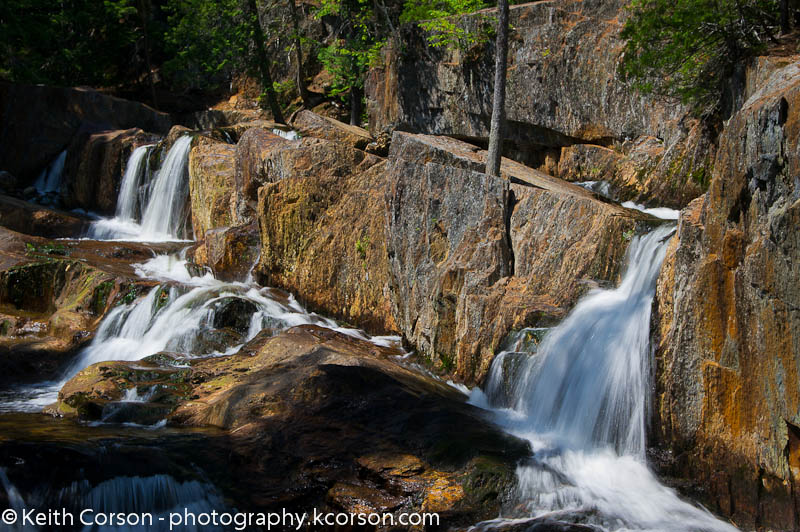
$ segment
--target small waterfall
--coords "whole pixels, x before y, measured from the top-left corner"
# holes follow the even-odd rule
[[[67,154],[66,149],[60,153],[40,175],[34,185],[37,191],[40,195],[44,195],[58,192],[60,188],[61,182]]]
[[[632,241],[628,249],[627,269],[618,288],[611,290],[595,290],[582,299],[567,318],[539,341],[535,336],[543,330],[526,330],[524,337],[519,335],[494,360],[486,387],[472,392],[471,403],[492,409],[499,423],[512,433],[529,441],[535,453],[531,462],[518,468],[518,504],[509,517],[519,520],[560,520],[598,526],[606,530],[732,531],[736,529],[716,519],[708,512],[684,502],[670,489],[660,484],[646,466],[645,439],[651,381],[649,334],[650,316],[656,281],[673,226],[663,226]],[[501,518],[476,525],[474,530],[501,530],[510,518]]]
[[[148,153],[152,146],[145,146],[138,148],[131,154],[121,184],[115,217],[98,220],[92,223],[88,236],[93,239],[104,240],[128,240],[157,242],[184,239],[189,212],[188,191],[188,158],[192,140],[190,134],[177,139],[170,149],[160,169],[156,171],[151,183],[143,182],[142,176],[149,176],[149,160]],[[141,211],[141,222],[137,217]]]
[[[12,484],[7,475],[5,468],[0,467],[0,485],[4,490],[8,500],[9,508],[16,511],[17,515],[21,515],[22,511],[26,508],[25,502],[18,489]],[[22,530],[22,526],[17,526],[3,525],[9,527],[10,531]]]
[[[145,203],[140,203],[140,186],[145,167],[148,156],[153,145],[139,146],[133,151],[127,163],[126,169],[120,187],[120,192],[117,202],[116,213],[116,217],[123,220],[135,221],[140,208]]]
[[[114,532],[148,530],[157,532],[171,530],[169,514],[189,512],[196,515],[213,512],[231,512],[230,508],[213,485],[197,480],[178,481],[172,475],[160,474],[149,476],[120,476],[91,485],[87,480],[74,481],[51,494],[46,489],[30,500],[38,500],[34,505],[26,505],[18,490],[11,484],[4,469],[0,467],[0,484],[5,488],[11,507],[20,517],[24,509],[36,508],[41,512],[57,509],[66,509],[74,518],[74,525],[78,526],[78,516],[85,508],[93,511],[84,518],[92,521],[100,514],[151,514],[152,525],[145,521],[137,525],[120,525],[115,523],[86,525],[78,529],[84,532]],[[180,530],[193,531],[222,531],[223,527],[203,526],[191,523],[181,525]],[[16,528],[11,525],[10,530],[38,531],[51,529],[22,524],[20,519]]]
[[[171,148],[161,168],[156,175],[149,201],[144,211],[142,219],[142,234],[151,236],[168,235],[173,238],[181,238],[180,232],[185,222],[187,211],[188,187],[188,157],[191,147],[192,137],[187,135],[178,139]]]

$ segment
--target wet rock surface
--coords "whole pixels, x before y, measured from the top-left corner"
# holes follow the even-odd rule
[[[174,245],[151,246],[142,244],[60,240],[56,241],[20,234],[0,227],[0,370],[0,386],[40,381],[54,376],[91,338],[102,317],[118,303],[145,293],[154,284],[137,277],[132,264],[151,258],[155,249],[165,252],[176,249]]]
[[[798,429],[800,425],[800,400],[797,371],[800,348],[800,246],[797,237],[800,225],[797,177],[800,173],[800,113],[800,70],[796,62],[773,72],[723,130],[709,193],[683,210],[678,234],[673,241],[659,280],[654,331],[657,348],[656,440],[674,453],[665,471],[681,478],[692,478],[703,486],[701,498],[743,527],[762,526],[785,530],[796,528],[799,507],[793,487],[797,483]]]
[[[315,326],[300,326],[273,337],[261,333],[232,357],[191,360],[191,368],[170,368],[168,364],[149,361],[139,364],[110,362],[97,364],[80,373],[61,390],[59,408],[64,413],[77,412],[88,418],[100,416],[132,385],[144,389],[159,386],[154,404],[173,405],[169,424],[200,426],[212,425],[225,429],[231,471],[247,471],[240,481],[247,485],[248,495],[238,503],[251,507],[321,508],[348,511],[421,511],[440,512],[443,528],[467,525],[495,515],[514,484],[514,465],[528,453],[527,445],[501,432],[484,419],[479,410],[465,403],[463,395],[443,383],[399,366],[393,359],[395,351]],[[146,416],[153,408],[141,408]]]

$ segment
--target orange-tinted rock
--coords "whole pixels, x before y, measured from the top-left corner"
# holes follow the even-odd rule
[[[387,170],[386,222],[394,311],[400,330],[423,358],[430,361],[435,370],[471,383],[483,380],[498,348],[511,329],[549,324],[563,316],[587,287],[587,281],[616,281],[624,258],[626,236],[648,217],[599,200],[584,189],[504,159],[500,179],[482,174],[486,153],[454,139],[394,132]]]
[[[796,447],[793,438],[800,423],[800,250],[800,204],[797,177],[800,173],[800,67],[797,62],[774,71],[730,120],[722,133],[709,193],[685,210],[659,279],[655,318],[657,367],[656,424],[658,443],[679,453],[681,459],[666,469],[671,474],[689,477],[706,486],[707,501],[714,509],[731,515],[736,523],[745,527],[760,526],[783,530],[795,530],[799,507],[792,488],[798,480],[792,468]]]
[[[206,231],[204,238],[194,252],[194,263],[210,268],[215,278],[227,281],[244,281],[258,259],[260,250],[260,243],[258,227],[255,223],[246,226],[224,227]]]
[[[232,211],[233,194],[235,190],[234,174],[235,164],[235,146],[214,141],[206,137],[197,137],[189,154],[189,185],[191,204],[191,216],[195,239],[201,240],[207,231],[221,227],[230,226],[233,218]]]
[[[138,129],[106,131],[96,133],[81,133],[74,137],[68,151],[63,175],[62,196],[64,204],[67,208],[79,208],[110,216],[115,212],[120,183],[130,155],[136,147],[155,142],[155,137]]]
[[[81,237],[88,227],[89,221],[67,212],[48,208],[0,194],[0,226],[25,234],[53,238]]]
[[[319,138],[341,143],[360,149],[364,149],[374,140],[367,131],[362,128],[344,123],[332,118],[322,116],[308,110],[302,110],[293,118],[292,125],[302,136]]]
[[[305,137],[299,144],[294,143],[271,153],[267,171],[268,180],[275,181],[259,189],[258,215],[262,244],[260,261],[256,271],[264,284],[289,290],[311,308],[375,332],[396,332],[389,298],[384,219],[384,197],[385,163],[379,158],[343,144]]]
[[[238,482],[249,486],[240,504],[262,508],[279,507],[361,512],[387,512],[440,511],[441,527],[465,527],[498,514],[501,504],[507,502],[517,462],[529,453],[527,444],[503,433],[486,420],[481,410],[466,403],[463,395],[436,379],[396,364],[396,351],[317,326],[300,326],[272,337],[262,333],[232,356],[190,360],[190,368],[160,367],[152,356],[143,362],[103,362],[88,367],[64,386],[52,410],[91,419],[101,415],[132,386],[173,385],[172,389],[156,402],[172,411],[169,423],[190,426],[212,425],[224,429],[228,451],[227,467],[246,472]]]
[[[234,177],[236,190],[233,207],[234,225],[247,224],[255,221],[258,190],[260,186],[270,182],[267,165],[273,150],[281,150],[284,146],[297,145],[265,129],[259,128],[252,128],[244,132],[236,146],[235,172]]]

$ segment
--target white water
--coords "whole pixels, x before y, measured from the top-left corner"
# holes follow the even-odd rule
[[[153,145],[147,145],[136,148],[132,153],[127,163],[126,169],[121,183],[119,196],[117,201],[116,218],[123,220],[127,220],[134,221],[140,206],[140,195],[139,190],[144,172],[147,158]]]
[[[275,134],[284,138],[288,140],[297,140],[301,138],[297,131],[293,130],[287,131],[273,127],[272,132]]]
[[[92,342],[80,352],[76,359],[57,382],[44,383],[30,388],[14,390],[15,399],[0,404],[0,411],[36,411],[57,400],[58,392],[65,383],[80,371],[93,364],[110,360],[135,361],[163,351],[178,353],[188,359],[200,357],[232,355],[265,328],[277,333],[291,327],[307,324],[314,324],[384,346],[399,346],[400,338],[386,336],[370,337],[361,330],[339,326],[335,321],[306,311],[293,296],[247,283],[218,281],[209,274],[192,277],[186,268],[187,261],[175,256],[161,255],[135,267],[140,276],[170,283],[153,288],[144,296],[129,304],[116,307],[103,319]],[[214,323],[221,308],[234,300],[244,304],[253,311],[246,319],[246,329],[238,340],[231,344],[216,341],[209,334],[215,330]],[[176,286],[174,280],[182,284]]]
[[[628,251],[628,268],[618,289],[593,291],[584,298],[561,324],[548,332],[536,350],[529,341],[522,352],[501,352],[493,363],[485,393],[478,389],[472,391],[471,403],[493,410],[498,423],[517,436],[529,440],[534,451],[533,461],[518,468],[518,505],[504,517],[477,525],[475,530],[500,530],[512,522],[551,519],[594,525],[606,530],[701,531],[730,531],[736,529],[714,518],[711,514],[680,499],[674,491],[662,485],[646,466],[645,439],[651,381],[649,334],[650,311],[657,277],[672,227],[662,227],[632,241]]]
[[[34,185],[38,193],[41,195],[58,192],[60,188],[67,152],[66,149],[60,153],[40,175]]]
[[[142,164],[146,164],[148,147],[141,147],[134,150],[129,159],[121,185],[115,217],[98,220],[92,223],[89,233],[90,239],[157,242],[181,240],[184,236],[184,228],[188,215],[188,157],[191,146],[192,137],[187,135],[177,139],[170,149],[160,169],[155,172],[148,194],[142,192],[149,189],[141,183],[143,171]],[[142,212],[141,221],[137,221],[136,214]]]
[[[680,212],[676,210],[663,207],[648,208],[643,205],[635,203],[631,201],[628,201],[621,204],[624,208],[634,209],[649,214],[658,218],[670,220],[678,220]]]
[[[152,514],[152,526],[85,525],[81,532],[120,532],[148,530],[159,532],[170,530],[169,513],[187,511],[196,515],[213,511],[222,512],[231,511],[213,485],[195,480],[179,481],[169,475],[161,474],[150,476],[122,476],[103,481],[93,486],[86,480],[75,481],[54,493],[35,493],[30,502],[37,501],[32,504],[26,504],[16,487],[10,482],[4,469],[0,467],[0,484],[5,490],[12,508],[21,517],[23,510],[35,508],[42,512],[65,509],[75,516],[85,509],[92,509],[93,515],[118,513],[131,514]],[[38,531],[43,529],[29,524],[22,526],[20,518],[15,526],[2,524],[2,530],[17,531]],[[203,526],[190,523],[179,528],[183,531],[221,531],[223,527]]]

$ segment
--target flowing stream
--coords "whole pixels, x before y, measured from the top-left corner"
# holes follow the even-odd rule
[[[484,390],[473,390],[470,402],[491,410],[498,423],[513,434],[529,441],[535,453],[532,460],[518,468],[517,504],[498,519],[478,524],[474,530],[495,530],[548,520],[565,521],[611,530],[694,531],[735,531],[706,511],[680,499],[674,491],[662,485],[646,466],[645,440],[651,382],[650,315],[657,277],[673,227],[666,225],[633,240],[628,249],[627,269],[618,288],[611,290],[595,290],[583,298],[565,320],[551,331],[525,330],[494,361]]]
[[[98,220],[92,223],[89,232],[89,238],[97,240],[118,240],[156,242],[180,240],[191,236],[186,226],[189,212],[188,173],[188,159],[193,136],[185,135],[176,140],[168,152],[161,166],[151,178],[148,166],[150,146],[139,147],[134,151],[129,159],[121,184],[115,217]],[[141,211],[141,220],[137,217]]]

